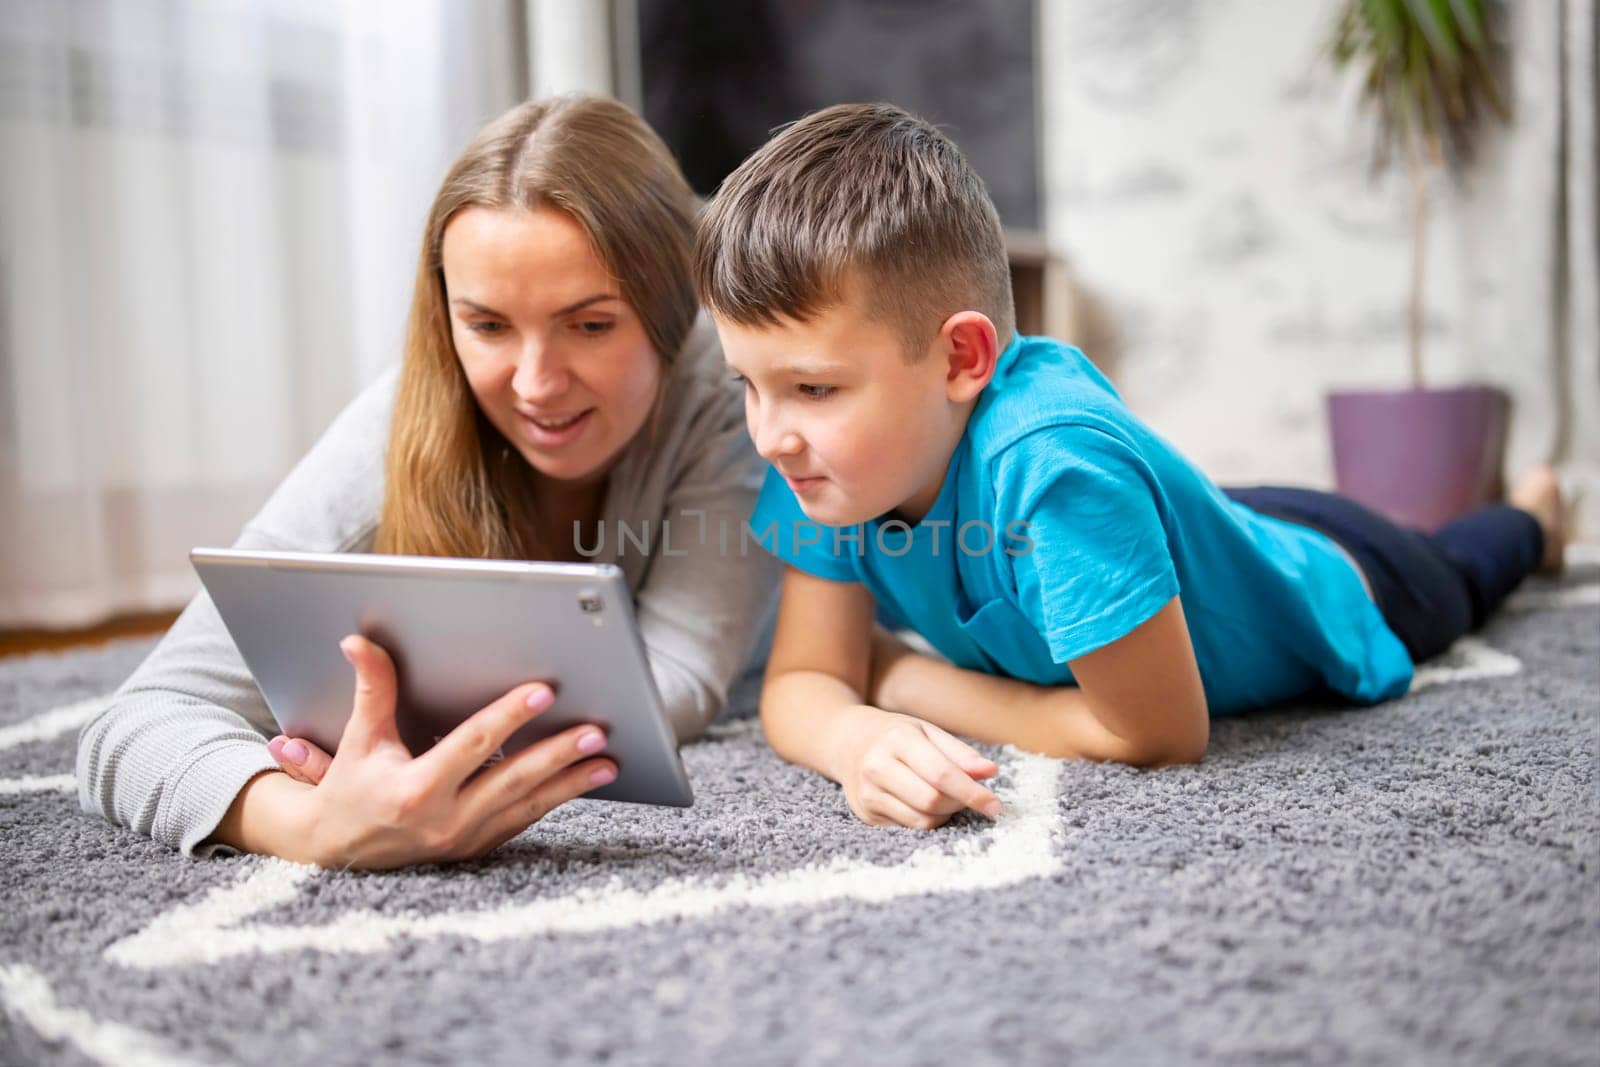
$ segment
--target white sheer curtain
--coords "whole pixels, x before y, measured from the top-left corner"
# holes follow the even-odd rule
[[[526,81],[522,8],[510,0],[441,0],[241,3],[8,0],[0,12],[0,448],[0,626],[78,626],[117,612],[179,605],[195,587],[185,552],[195,543],[226,543],[344,402],[385,365],[397,359],[423,215],[446,166],[481,122],[522,97]]]

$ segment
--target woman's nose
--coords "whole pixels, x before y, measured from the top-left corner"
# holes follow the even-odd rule
[[[570,376],[563,360],[545,344],[535,341],[526,345],[520,353],[511,386],[521,399],[531,402],[558,396],[566,390],[570,383]]]

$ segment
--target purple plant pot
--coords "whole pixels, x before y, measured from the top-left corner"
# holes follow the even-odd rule
[[[1510,402],[1507,393],[1493,386],[1471,385],[1454,388],[1395,391],[1334,392],[1327,396],[1337,490],[1398,522],[1431,531],[1463,513],[1499,498]]]

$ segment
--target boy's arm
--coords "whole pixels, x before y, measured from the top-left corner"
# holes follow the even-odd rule
[[[859,717],[867,685],[875,604],[871,593],[859,583],[829,581],[789,566],[785,571],[777,621],[760,703],[761,720],[769,743],[778,754],[840,782],[849,744],[853,737],[852,720]]]
[[[781,757],[814,769],[842,785],[851,809],[865,822],[932,829],[966,806],[993,817],[999,813],[1000,801],[976,780],[994,775],[994,763],[935,725],[864,704],[872,652],[875,601],[862,584],[821,579],[792,567],[786,569],[778,620],[761,699],[761,717],[767,740]]]
[[[965,669],[915,653],[889,638],[876,640],[868,698],[884,708],[923,718],[951,732],[1059,757],[1078,757],[1150,766],[1200,761],[1209,739],[1209,718],[1202,684],[1179,598],[1174,597],[1148,620],[1122,638],[1070,662],[1079,686],[1046,687]]]

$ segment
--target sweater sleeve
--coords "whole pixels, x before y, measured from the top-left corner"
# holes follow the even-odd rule
[[[663,516],[669,530],[636,597],[636,611],[652,671],[665,710],[680,742],[697,737],[728,707],[730,690],[748,691],[770,641],[782,565],[743,533],[761,486],[767,465],[754,450],[745,428],[742,396],[725,373],[719,348],[710,348],[703,358],[710,369],[703,379],[697,411],[680,413],[687,427],[679,469],[666,495]]]
[[[272,716],[209,596],[199,592],[154,650],[80,733],[76,764],[80,807],[194,857],[234,851],[220,844],[203,845],[243,787],[258,774],[278,767],[264,743],[276,730]],[[361,550],[370,544],[382,498],[383,464],[395,379],[392,371],[355,398],[243,529],[235,547],[328,552]]]

